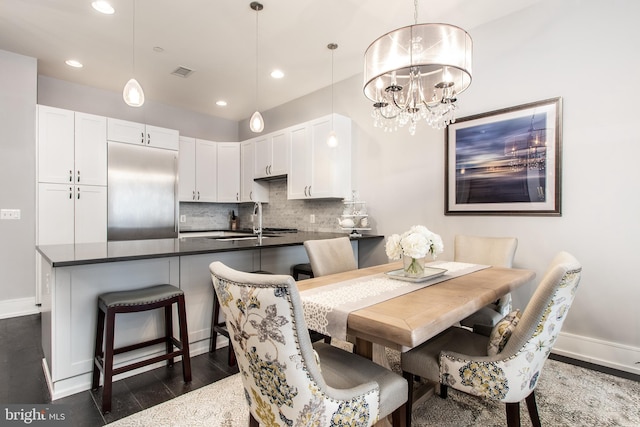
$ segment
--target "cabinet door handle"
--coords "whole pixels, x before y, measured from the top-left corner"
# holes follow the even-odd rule
[[[73,195],[73,191],[71,186],[69,189],[70,194],[69,192],[69,199],[72,199]]]
[[[80,188],[77,188],[77,198],[79,201],[80,197]]]
[[[195,191],[194,189],[192,192],[192,200],[196,200],[196,196]]]
[[[150,144],[150,135],[148,132],[147,137],[147,144]]]
[[[273,174],[272,173],[272,165],[269,165],[269,175]]]
[[[79,184],[80,180],[80,172],[78,169],[77,174],[77,181]]]
[[[200,200],[200,193],[198,190],[197,195],[197,200]]]
[[[309,186],[309,189],[308,193],[309,197],[312,197],[311,190],[311,186]]]
[[[306,198],[307,196],[307,190],[308,186],[305,186],[304,190],[304,194]]]
[[[144,132],[141,132],[141,143],[144,144]]]
[[[237,191],[236,196],[236,200],[239,201],[239,194]]]
[[[250,191],[249,198],[250,201],[253,201],[252,192],[253,191]]]
[[[69,170],[69,182],[72,182],[73,180],[73,171],[71,170]]]

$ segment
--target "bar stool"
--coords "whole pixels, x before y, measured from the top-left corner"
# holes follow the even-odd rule
[[[299,280],[299,276],[300,274],[305,275],[310,277],[308,278],[313,278],[314,276],[310,263],[304,263],[300,264],[297,264],[292,267],[292,276],[296,282],[297,281]]]
[[[99,389],[100,372],[104,373],[104,378],[102,398],[102,413],[111,412],[113,376],[165,360],[167,360],[167,366],[173,366],[174,358],[182,355],[183,378],[186,383],[192,380],[189,350],[184,292],[175,286],[163,284],[135,290],[105,293],[98,296],[98,312],[92,380],[92,391]],[[115,317],[116,313],[129,313],[147,311],[164,307],[165,327],[165,336],[114,349]],[[114,369],[113,364],[114,355],[123,353],[161,343],[166,343],[166,350],[165,354],[123,366]],[[180,338],[179,342],[173,335],[172,305],[177,304],[179,322]],[[105,331],[105,316],[106,318],[106,342],[102,351]]]

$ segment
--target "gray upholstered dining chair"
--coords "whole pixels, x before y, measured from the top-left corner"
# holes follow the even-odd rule
[[[357,269],[357,264],[349,237],[340,237],[332,239],[308,240],[303,242],[308,257],[310,261],[313,277],[317,277],[344,272]],[[314,336],[321,335],[326,343],[331,343],[332,338],[328,336],[324,336],[315,332],[309,331]],[[352,343],[355,349],[355,340],[347,336],[348,341]]]
[[[411,424],[412,389],[414,375],[440,384],[440,397],[447,397],[447,386],[480,397],[506,402],[507,426],[520,426],[519,402],[525,399],[533,426],[540,426],[534,391],[539,381],[543,366],[551,351],[574,298],[581,277],[581,265],[573,256],[561,251],[553,260],[521,316],[519,311],[512,312],[494,327],[488,337],[459,327],[452,327],[423,344],[401,355],[401,367],[409,385],[409,397],[407,405],[407,425]]]
[[[511,268],[517,247],[517,239],[512,237],[487,237],[463,235],[456,235],[454,239],[454,261]],[[486,325],[492,327],[507,314],[511,311],[511,295],[507,294],[495,302],[487,306],[483,307],[475,313],[464,319],[460,322],[463,326],[472,327],[475,325]]]
[[[234,270],[219,262],[213,262],[209,266],[215,291],[226,319],[250,411],[249,425],[257,427],[259,422],[263,425],[347,425],[369,426],[392,413],[393,426],[404,426],[406,419],[407,381],[397,374],[362,357],[321,342],[312,345],[306,328],[302,306],[296,284],[291,276],[247,273]]]
[[[318,277],[358,269],[357,264],[349,237],[340,237],[335,239],[308,240],[303,243],[306,251],[309,258],[314,277]]]

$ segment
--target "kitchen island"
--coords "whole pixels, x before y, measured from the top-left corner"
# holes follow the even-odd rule
[[[97,313],[97,295],[106,292],[136,289],[156,284],[167,283],[181,288],[185,293],[190,350],[192,356],[208,352],[213,299],[213,292],[208,265],[214,261],[220,261],[236,269],[244,271],[266,271],[276,274],[291,274],[291,267],[296,264],[309,262],[303,244],[304,240],[325,239],[345,236],[344,233],[299,232],[279,234],[264,234],[261,243],[249,236],[185,237],[174,239],[162,239],[62,245],[46,245],[37,247],[40,258],[42,328],[43,366],[53,400],[90,389]],[[116,347],[162,335],[162,315],[160,309],[151,312],[124,314],[116,319]],[[160,345],[116,356],[115,366],[159,354],[164,350]],[[357,259],[360,244],[364,241],[376,242],[384,237],[373,234],[350,239]],[[117,379],[163,365],[157,364],[123,374]],[[227,339],[219,336],[217,346],[226,345]]]

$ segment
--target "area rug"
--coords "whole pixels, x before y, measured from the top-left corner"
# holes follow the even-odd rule
[[[640,383],[553,360],[547,360],[536,390],[536,397],[542,426],[640,426]],[[240,375],[230,377],[117,421],[109,425],[113,427],[151,426],[191,427],[195,426],[236,427],[248,426],[248,407],[245,401]],[[447,400],[432,396],[413,409],[412,425],[417,427],[428,426],[506,426],[505,405],[499,402],[490,402],[450,389]],[[392,369],[398,371],[399,359],[397,352],[387,351]],[[521,405],[521,418],[523,427],[531,425],[524,401]]]

